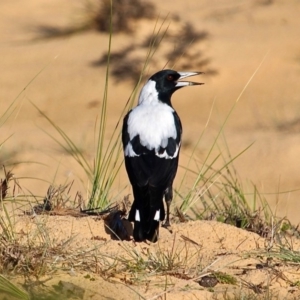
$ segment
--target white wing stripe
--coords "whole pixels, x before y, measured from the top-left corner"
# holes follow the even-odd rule
[[[157,210],[155,215],[154,218],[155,221],[159,221],[160,219],[160,210]]]
[[[138,209],[136,209],[135,216],[135,221],[141,222],[140,221],[140,214]]]
[[[129,142],[125,148],[124,152],[125,156],[130,157],[136,157],[141,155],[136,154],[133,149],[132,146],[133,145]]]
[[[172,159],[177,157],[179,152],[179,147],[177,144],[176,149],[176,150],[173,156],[169,156],[166,151],[166,150],[161,154],[160,154],[156,152],[156,156],[160,157],[158,158]]]

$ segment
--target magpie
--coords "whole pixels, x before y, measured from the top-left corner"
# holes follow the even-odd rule
[[[180,119],[173,107],[171,103],[171,96],[177,90],[183,87],[204,84],[194,82],[182,81],[178,81],[184,78],[201,74],[201,72],[179,72],[172,70],[163,70],[153,74],[143,87],[140,93],[137,106],[129,111],[123,120],[122,135],[122,141],[125,160],[125,167],[132,187],[134,200],[129,213],[128,220],[134,222],[133,237],[135,241],[141,241],[148,240],[154,242],[158,240],[159,226],[159,222],[166,218],[164,226],[170,226],[169,215],[170,206],[173,196],[173,190],[172,185],[177,171],[180,148],[181,144],[182,128]],[[167,212],[165,213],[163,201],[165,196]]]

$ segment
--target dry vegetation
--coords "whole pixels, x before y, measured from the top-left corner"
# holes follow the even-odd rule
[[[219,220],[253,232],[257,250],[244,251],[231,257],[236,251],[230,251],[220,233],[216,232],[217,238],[222,254],[217,252],[212,256],[207,254],[198,238],[186,235],[184,228],[197,223],[191,215],[184,213],[178,208],[172,219],[174,231],[168,239],[153,245],[144,243],[136,244],[131,240],[132,226],[124,217],[130,204],[127,197],[120,204],[100,212],[96,209],[84,209],[84,201],[77,192],[73,201],[70,196],[72,184],[56,186],[50,186],[42,204],[36,203],[29,211],[24,209],[9,211],[11,204],[15,207],[24,207],[24,203],[17,205],[19,195],[7,191],[15,191],[18,183],[13,180],[14,176],[11,172],[6,172],[4,178],[1,182],[2,200],[1,226],[2,230],[0,259],[1,273],[9,277],[21,274],[25,278],[24,287],[32,299],[45,299],[45,293],[51,294],[54,300],[62,291],[71,299],[84,299],[84,289],[76,296],[80,287],[62,280],[45,289],[45,278],[49,279],[66,271],[70,274],[85,273],[88,279],[93,280],[99,276],[108,281],[119,282],[131,287],[139,297],[143,298],[142,294],[156,286],[159,280],[166,280],[165,286],[161,295],[174,291],[177,279],[186,283],[185,290],[190,291],[207,289],[215,299],[240,299],[241,295],[247,299],[282,299],[274,287],[278,281],[289,287],[290,299],[297,299],[299,282],[292,274],[298,270],[300,261],[299,252],[294,250],[294,246],[298,244],[299,231],[286,220],[278,220],[273,215],[271,222],[261,217],[261,212],[250,212],[248,207],[244,206],[239,215],[242,220],[232,217],[233,205],[224,200],[222,208],[218,207],[211,215],[218,215]],[[89,246],[75,246],[78,233],[76,228],[71,236],[62,233],[65,239],[55,233],[55,223],[59,222],[57,218],[61,218],[75,224],[79,221],[88,218],[98,229],[102,226],[106,229],[97,235],[92,228]],[[241,249],[249,237],[239,241],[231,241],[232,244],[238,243],[236,247]],[[256,272],[264,272],[260,282],[255,281],[252,276]],[[228,256],[226,264],[219,262],[223,255]],[[111,243],[116,243],[111,249]],[[117,248],[119,254],[114,254]],[[20,229],[19,222],[23,224]]]

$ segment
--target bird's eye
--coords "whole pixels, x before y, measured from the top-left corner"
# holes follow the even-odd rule
[[[167,78],[168,81],[174,81],[174,76],[172,75],[168,75]]]

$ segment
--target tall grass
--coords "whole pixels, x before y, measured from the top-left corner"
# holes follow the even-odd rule
[[[229,112],[226,116],[212,144],[204,161],[200,170],[199,170],[193,185],[187,195],[185,196],[181,205],[181,209],[185,211],[190,206],[191,196],[195,191],[195,190],[199,185],[200,182],[208,171],[212,168],[214,163],[218,160],[221,155],[221,153],[216,156],[209,165],[208,162],[211,157],[213,151],[217,145],[217,143],[224,132],[224,129],[231,115],[236,107],[242,96],[245,91],[259,70],[266,58],[268,53],[263,57],[261,62],[247,82],[231,108]],[[189,160],[188,164],[185,169],[186,171],[180,184],[179,189],[180,191],[183,185],[184,180],[187,175],[188,171],[190,171],[189,167],[193,159],[195,151],[200,143],[201,140],[208,125],[211,116],[212,110],[209,115],[208,119],[202,133],[196,143]],[[225,168],[239,156],[248,149],[252,145],[250,145],[233,159],[224,165],[219,171]],[[216,175],[221,172],[216,172],[214,176]]]
[[[95,208],[103,210],[111,204],[111,192],[113,184],[118,174],[123,162],[122,153],[122,148],[120,136],[121,132],[122,120],[125,114],[133,105],[137,96],[138,88],[151,60],[157,49],[156,45],[160,43],[168,29],[168,25],[165,29],[164,27],[167,17],[159,25],[159,19],[157,19],[153,32],[153,38],[150,40],[148,53],[146,55],[139,79],[135,86],[124,107],[113,131],[106,141],[107,108],[109,104],[109,92],[108,88],[109,80],[110,55],[112,50],[112,43],[113,31],[112,24],[110,24],[110,31],[108,39],[107,62],[103,98],[100,110],[100,117],[95,128],[96,144],[96,154],[93,162],[90,162],[79,146],[76,144],[60,126],[53,121],[33,103],[32,104],[39,112],[51,125],[55,129],[59,136],[58,138],[46,132],[46,133],[68,153],[73,157],[82,168],[87,176],[90,183],[90,190],[88,198],[88,208]],[[113,13],[111,7],[111,15]]]
[[[10,281],[5,277],[2,275],[0,275],[0,292],[1,294],[5,293],[5,294],[10,296],[14,298],[12,299],[30,300],[29,294]]]
[[[249,194],[246,195],[245,190],[238,178],[237,172],[234,167],[234,161],[244,154],[252,145],[252,143],[233,157],[227,143],[224,130],[229,119],[244,93],[259,70],[267,56],[268,52],[263,58],[261,62],[245,85],[222,123],[218,132],[203,162],[198,161],[195,156],[195,152],[201,142],[209,123],[213,108],[212,108],[205,126],[191,153],[187,166],[181,166],[185,171],[178,188],[175,192],[175,201],[182,213],[192,212],[193,218],[200,219],[215,219],[219,221],[233,224],[233,225],[255,231],[263,231],[261,216],[257,216],[262,210],[264,220],[270,224],[273,214],[266,200],[258,191],[254,184],[251,196],[252,207],[249,203]],[[192,187],[188,189],[187,193],[183,194],[185,178],[191,174],[195,177]],[[200,166],[196,170],[191,168],[192,162],[196,166]],[[219,143],[222,142],[222,151]]]
[[[166,28],[161,38],[161,34],[165,20],[160,25],[156,24],[153,31],[153,38],[150,42],[149,46],[149,50],[145,58],[143,67],[139,79],[130,96],[119,118],[112,134],[109,138],[108,146],[105,146],[105,141],[107,110],[107,106],[109,101],[108,94],[108,88],[109,72],[111,48],[111,42],[113,34],[112,24],[110,22],[110,29],[106,71],[105,86],[103,98],[103,103],[101,109],[101,117],[98,132],[98,137],[97,150],[95,160],[95,164],[93,176],[92,192],[90,197],[88,206],[91,208],[99,207],[103,209],[109,205],[110,201],[110,191],[122,165],[121,156],[122,158],[122,148],[120,136],[121,132],[122,119],[127,111],[132,108],[136,98],[139,86],[150,61],[156,50],[155,46],[158,41],[159,44],[167,30]],[[111,20],[112,18],[112,8],[111,10]]]
[[[112,36],[112,1],[110,1],[110,15],[109,32],[108,49],[106,73],[105,82],[104,92],[101,110],[99,125],[97,149],[94,168],[93,172],[92,185],[92,189],[88,204],[89,208],[98,207],[105,208],[109,203],[108,196],[109,198],[109,191],[117,173],[120,167],[120,164],[117,164],[120,154],[120,143],[116,140],[111,144],[111,141],[105,151],[104,146],[104,141],[106,129],[108,94],[109,71],[110,63],[110,59]],[[112,170],[110,170],[110,174],[108,174],[110,165],[112,161],[114,162],[112,166]],[[113,140],[114,132],[111,140]],[[104,180],[101,178],[105,178]]]
[[[156,50],[155,45],[161,42],[168,28],[165,29],[161,36],[161,32],[166,19],[159,25],[157,20],[156,24],[153,30],[153,37],[150,41],[148,54],[147,52],[139,79],[127,101],[114,129],[111,136],[109,138],[108,145],[105,147],[105,141],[107,110],[107,106],[109,101],[108,92],[109,71],[111,48],[111,44],[113,33],[112,22],[110,20],[110,26],[107,61],[105,84],[102,106],[101,107],[101,117],[99,122],[97,150],[95,160],[95,164],[92,181],[92,191],[88,205],[91,208],[99,207],[103,209],[109,205],[110,201],[109,193],[122,165],[122,161],[119,161],[122,155],[122,151],[121,138],[120,140],[122,120],[125,114],[133,105],[137,96],[137,92],[142,79],[147,69],[148,65]],[[112,20],[112,7],[111,5],[111,20]]]
[[[21,102],[20,100],[21,96],[25,91],[31,84],[43,71],[47,66],[45,66],[33,77],[19,93],[14,100],[10,103],[6,109],[1,110],[0,121],[0,129],[9,119],[13,117],[14,113],[15,115],[15,119],[16,119],[18,114],[21,107]],[[5,142],[8,141],[12,134],[7,137],[1,137],[0,144],[0,152]],[[2,161],[1,164],[3,163]]]

